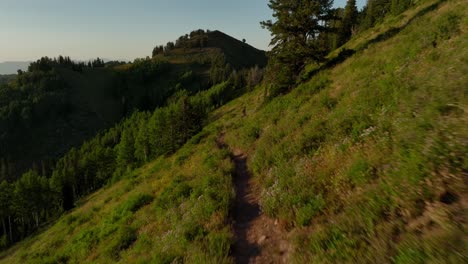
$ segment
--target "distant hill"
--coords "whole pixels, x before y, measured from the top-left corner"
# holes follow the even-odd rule
[[[166,46],[157,46],[153,51],[153,58],[160,59],[165,59],[171,62],[178,63],[202,62],[207,59],[217,56],[222,55],[224,61],[232,67],[236,69],[252,67],[256,65],[262,67],[266,65],[267,59],[265,51],[259,50],[242,41],[236,39],[218,30],[212,31],[196,30],[179,38],[174,42],[167,43]]]
[[[0,75],[3,74],[16,74],[18,69],[25,70],[26,70],[30,62],[14,61],[16,62],[0,62]]]
[[[130,63],[98,59],[92,62],[74,61],[67,57],[60,56],[55,59],[45,57],[31,64],[31,67],[23,66],[25,71],[22,75],[0,78],[0,93],[2,84],[12,81],[0,95],[0,160],[10,173],[4,178],[13,179],[29,168],[50,162],[66,153],[73,147],[82,144],[84,140],[91,138],[99,131],[111,127],[123,118],[136,110],[149,111],[166,104],[167,100],[180,91],[184,90],[191,94],[207,89],[230,78],[232,69],[246,72],[247,68],[266,65],[265,52],[256,49],[219,31],[204,34],[208,41],[208,46],[204,48],[194,48],[182,47],[182,42],[164,54],[146,59],[138,59]],[[197,35],[185,41],[197,41],[201,35]],[[21,93],[10,88],[21,88]]]

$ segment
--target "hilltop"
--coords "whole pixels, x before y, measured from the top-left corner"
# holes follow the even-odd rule
[[[467,153],[468,132],[466,107],[468,23],[466,3],[462,0],[445,1],[429,0],[421,2],[400,14],[386,17],[380,24],[363,31],[328,56],[324,62],[307,64],[299,82],[287,91],[273,97],[268,94],[270,84],[264,82],[255,87],[234,88],[232,78],[194,95],[180,94],[164,107],[153,112],[139,112],[64,157],[51,178],[84,193],[91,175],[96,175],[96,182],[110,175],[109,168],[120,170],[121,174],[90,194],[78,197],[75,208],[46,224],[35,234],[0,254],[1,263],[228,263],[248,261],[262,264],[266,259],[287,263],[466,263]],[[175,61],[178,48],[170,46],[166,56]],[[155,58],[164,57],[156,52]]]
[[[249,67],[256,65],[260,67],[266,66],[267,60],[265,52],[257,49],[226,34],[217,30],[213,31],[196,30],[186,35],[182,36],[174,42],[170,42],[164,46],[156,46],[153,52],[153,57],[156,58],[166,59],[171,62],[176,63],[181,63],[198,62],[203,61],[207,54],[214,56],[223,56],[223,60],[233,68],[238,69]]]

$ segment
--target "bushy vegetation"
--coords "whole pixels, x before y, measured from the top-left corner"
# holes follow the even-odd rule
[[[188,142],[185,146],[170,157],[160,157],[141,168],[128,173],[123,179],[108,187],[100,190],[82,202],[81,206],[68,214],[61,217],[53,227],[36,237],[30,238],[22,242],[30,245],[30,251],[19,252],[13,247],[15,258],[22,262],[46,263],[55,262],[69,262],[140,263],[145,262],[170,263],[183,261],[201,263],[211,262],[222,263],[230,263],[229,251],[232,239],[231,231],[226,225],[233,195],[230,176],[232,168],[228,151],[217,148],[215,139],[219,131],[216,126],[210,126]],[[46,239],[46,245],[38,241]],[[9,262],[8,257],[2,260]],[[62,236],[68,237],[65,241]]]
[[[229,79],[196,94],[181,90],[170,98],[168,105],[152,111],[138,112],[65,156],[57,164],[50,178],[31,171],[12,186],[4,181],[0,186],[0,202],[10,205],[10,201],[22,202],[27,210],[22,212],[15,205],[2,207],[3,231],[0,243],[6,246],[13,220],[15,235],[33,230],[45,220],[50,212],[46,204],[60,210],[77,205],[75,209],[60,217],[54,225],[35,236],[28,238],[0,255],[0,262],[15,263],[97,262],[102,263],[232,263],[230,248],[234,240],[229,215],[234,195],[232,183],[233,166],[228,149],[219,146],[219,135],[223,134],[227,145],[234,149],[242,149],[248,157],[248,165],[258,186],[262,213],[278,220],[278,227],[286,230],[292,251],[290,263],[461,263],[466,261],[465,208],[467,160],[466,89],[466,6],[462,0],[446,1],[428,0],[402,14],[397,11],[383,14],[395,14],[379,21],[378,27],[362,32],[343,46],[351,53],[334,51],[319,65],[314,63],[304,66],[304,72],[296,72],[301,83],[293,86],[282,95],[272,95],[266,82],[235,100],[229,101],[250,89],[239,89],[249,84],[254,86],[262,72],[257,68],[237,79],[238,71],[223,75],[221,66],[212,71]],[[45,193],[54,193],[53,203],[48,199]],[[16,199],[27,192],[31,199]]]
[[[194,54],[179,47],[168,56],[155,58],[139,58],[130,63],[114,61],[106,62],[99,58],[88,62],[77,62],[68,57],[60,56],[56,58],[44,57],[30,64],[27,71],[19,71],[17,76],[5,78],[0,84],[0,180],[14,181],[30,168],[43,176],[50,174],[57,160],[73,148],[79,147],[83,142],[92,138],[100,131],[111,128],[123,118],[130,116],[134,111],[146,111],[153,112],[155,108],[165,106],[180,91],[187,91],[189,96],[229,80],[235,87],[240,88],[246,84],[253,88],[262,78],[262,71],[258,66],[264,66],[266,59],[265,53],[253,48],[218,31],[214,32],[195,31],[189,35],[195,38],[206,33],[210,41],[210,48],[199,50]],[[239,64],[232,54],[242,54],[248,57]],[[178,60],[179,56],[194,58],[182,61]]]
[[[268,93],[271,98],[287,92],[298,84],[303,73],[308,71],[307,67],[327,66],[343,60],[354,52],[351,50],[341,49],[340,56],[331,60],[326,55],[348,42],[352,37],[382,23],[383,19],[388,15],[397,16],[416,3],[411,0],[368,0],[362,10],[358,11],[355,0],[348,0],[344,8],[332,8],[333,1],[327,0],[313,1],[301,0],[294,2],[283,0],[270,0],[268,5],[273,11],[274,20],[261,21],[262,26],[270,31],[273,37],[270,44],[273,48],[269,53],[269,60],[267,69]]]
[[[236,87],[234,79],[229,80],[190,97],[188,91],[182,91],[175,95],[167,106],[158,108],[153,112],[135,112],[128,118],[109,130],[100,133],[92,139],[86,142],[79,148],[72,148],[65,156],[58,160],[50,171],[43,171],[42,175],[33,170],[29,171],[21,176],[17,181],[10,183],[3,181],[1,185],[1,198],[2,210],[0,216],[3,222],[2,236],[7,238],[4,246],[20,239],[38,228],[43,223],[62,212],[72,209],[80,198],[100,188],[108,182],[115,182],[136,168],[160,156],[174,153],[190,139],[202,129],[207,113],[229,101],[241,93],[240,87]],[[130,205],[132,213],[139,205],[139,199],[146,203],[148,197],[138,197],[135,205]]]

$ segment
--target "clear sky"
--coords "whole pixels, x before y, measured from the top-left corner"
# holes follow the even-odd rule
[[[238,39],[245,38],[249,44],[260,49],[267,49],[270,38],[269,32],[261,28],[259,22],[270,18],[272,11],[267,7],[268,0],[0,0],[0,61],[24,61],[35,60],[43,56],[55,57],[59,55],[65,55],[78,60],[85,60],[98,57],[110,59],[120,59],[129,60],[150,55],[153,47],[158,44],[164,44],[196,29],[220,30]],[[335,6],[344,6],[346,0],[335,0]],[[363,0],[358,0],[358,6],[362,6]]]

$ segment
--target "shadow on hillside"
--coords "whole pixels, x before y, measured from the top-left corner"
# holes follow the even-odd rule
[[[422,9],[412,17],[405,23],[399,27],[392,27],[388,30],[378,35],[374,38],[365,43],[356,50],[359,51],[366,49],[371,45],[380,42],[385,41],[391,38],[402,31],[404,29],[416,19],[425,15],[430,12],[435,10],[438,9],[441,4],[447,0],[441,0],[428,6]]]
[[[393,37],[399,33],[404,29],[416,19],[425,15],[430,12],[435,10],[439,8],[439,6],[447,0],[441,0],[422,9],[418,12],[405,23],[399,27],[392,27],[386,31],[381,33],[372,39],[366,42],[361,45],[356,49],[349,49],[345,48],[341,50],[339,54],[335,57],[330,59],[315,69],[308,72],[303,75],[300,81],[300,83],[308,80],[312,77],[319,72],[323,70],[329,69],[343,62],[357,52],[367,49],[370,45],[385,41]]]

